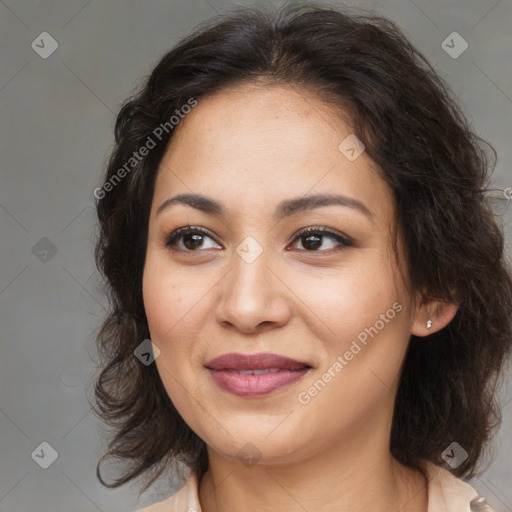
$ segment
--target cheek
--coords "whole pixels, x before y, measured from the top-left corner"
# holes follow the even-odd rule
[[[325,340],[330,340],[333,349],[339,349],[365,329],[370,327],[398,301],[402,296],[393,277],[391,263],[381,254],[372,254],[368,251],[362,252],[345,265],[314,282],[309,278],[298,275],[292,278],[295,283],[294,292],[309,309],[311,318],[316,317],[319,330],[317,336]],[[390,316],[395,316],[393,309]]]
[[[197,300],[198,296],[196,287],[177,273],[164,262],[159,262],[157,257],[148,255],[143,277],[143,294],[144,304],[151,340],[160,349],[160,354],[155,363],[167,393],[181,412],[183,408],[187,410],[187,393],[183,390],[184,385],[189,392],[194,392],[192,383],[188,381],[188,376],[192,375],[195,362],[199,359],[199,355],[194,355],[196,348],[192,341],[197,338],[200,324],[201,306]]]
[[[157,367],[168,394],[175,404],[188,410],[191,406],[189,393],[200,395],[195,377],[202,366],[205,347],[197,341],[206,338],[205,331],[213,307],[212,296],[208,291],[212,288],[211,279],[207,279],[199,272],[184,272],[169,264],[167,260],[156,252],[147,256],[143,279],[143,292],[144,304],[151,340],[160,349],[160,355],[156,360]]]
[[[162,341],[165,333],[171,329],[179,317],[179,306],[182,302],[182,298],[176,294],[176,284],[172,284],[165,273],[158,271],[158,267],[149,263],[146,264],[143,279],[143,298],[145,311],[152,339]]]
[[[146,260],[143,277],[143,292],[144,306],[151,334],[158,341],[164,345],[178,333],[186,331],[197,322],[192,323],[192,316],[195,320],[202,309],[197,298],[202,296],[201,282],[189,275],[185,276],[167,263],[164,257],[149,251]]]

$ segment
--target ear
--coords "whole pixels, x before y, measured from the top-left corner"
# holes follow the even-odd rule
[[[441,330],[449,324],[457,313],[458,307],[456,304],[440,300],[421,300],[416,308],[416,312],[413,321],[411,334],[421,337],[424,337]],[[426,327],[429,319],[431,322],[431,328]]]

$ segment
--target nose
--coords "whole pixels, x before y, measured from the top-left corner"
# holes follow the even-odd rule
[[[269,267],[269,258],[264,250],[263,252],[255,261],[247,262],[235,252],[233,256],[233,267],[218,284],[220,297],[216,309],[216,320],[225,328],[230,328],[248,334],[267,330],[285,325],[291,319],[291,302],[287,288],[279,278],[277,272]]]

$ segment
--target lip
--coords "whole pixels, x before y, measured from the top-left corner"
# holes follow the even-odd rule
[[[273,392],[302,378],[312,367],[306,363],[283,356],[270,353],[248,354],[229,353],[218,357],[205,364],[215,383],[222,389],[238,396],[249,397],[266,395]]]

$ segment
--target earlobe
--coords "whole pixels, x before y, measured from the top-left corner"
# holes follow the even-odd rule
[[[441,330],[451,322],[457,313],[458,307],[456,304],[450,302],[438,301],[427,301],[429,302],[424,302],[418,307],[413,321],[411,333],[416,336],[424,337]]]

